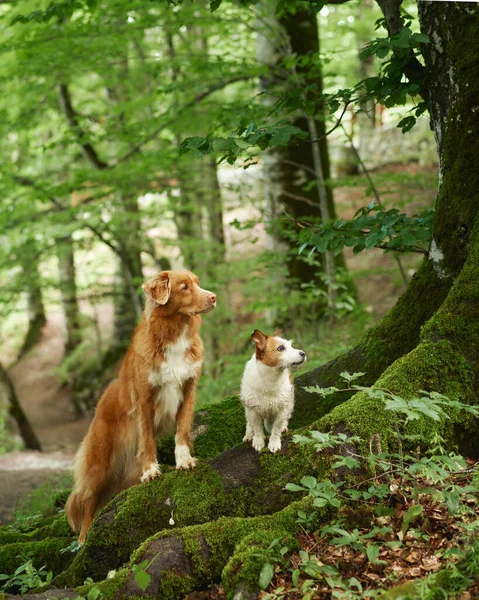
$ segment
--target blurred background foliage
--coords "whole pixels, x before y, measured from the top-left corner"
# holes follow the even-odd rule
[[[114,375],[142,311],[141,281],[163,269],[185,267],[197,272],[203,286],[218,293],[218,308],[202,322],[207,357],[197,399],[201,407],[238,391],[243,365],[252,352],[249,336],[254,327],[270,331],[280,326],[309,356],[308,368],[326,362],[354,344],[366,326],[386,313],[412,276],[429,240],[431,211],[437,185],[435,144],[424,117],[408,132],[423,111],[414,78],[406,77],[398,65],[409,52],[421,59],[415,4],[405,3],[407,32],[398,39],[381,27],[381,14],[375,2],[352,0],[345,5],[263,0],[252,5],[225,1],[217,12],[205,1],[177,3],[125,0],[0,3],[0,81],[0,147],[3,158],[0,176],[0,358],[6,391],[0,422],[0,452],[19,445],[6,418],[13,401],[24,407],[45,449],[74,445],[81,439],[101,391]],[[66,428],[75,418],[80,425]]]

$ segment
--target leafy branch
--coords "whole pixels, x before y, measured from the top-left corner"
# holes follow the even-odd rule
[[[414,252],[427,254],[427,246],[432,238],[432,230],[434,215],[434,209],[427,209],[416,215],[410,217],[396,209],[383,210],[373,201],[368,205],[358,210],[352,219],[323,222],[318,224],[300,223],[301,229],[299,240],[301,244],[299,251],[300,255],[309,247],[310,253],[330,251],[336,255],[340,253],[344,247],[352,247],[355,255],[364,250],[375,247],[382,249],[386,252],[394,251],[399,252]]]

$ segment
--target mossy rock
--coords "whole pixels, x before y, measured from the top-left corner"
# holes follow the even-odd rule
[[[243,444],[220,455],[208,463],[200,462],[192,472],[169,471],[160,478],[149,483],[135,486],[118,495],[96,518],[84,546],[79,552],[71,567],[55,581],[56,585],[79,585],[87,576],[97,580],[103,579],[110,570],[118,568],[127,562],[132,552],[146,539],[160,530],[169,530],[214,521],[222,516],[232,516],[245,517],[275,513],[297,499],[297,495],[284,489],[285,483],[297,481],[306,473],[323,476],[329,467],[329,458],[320,457],[312,447],[292,444],[285,438],[281,452],[274,455],[267,450],[258,455],[251,447]],[[169,524],[172,517],[175,525]]]
[[[139,597],[176,600],[195,590],[206,589],[213,582],[223,582],[231,587],[241,583],[242,575],[251,579],[249,587],[258,589],[256,574],[261,570],[265,550],[273,539],[287,537],[288,542],[294,545],[293,532],[299,529],[297,514],[299,510],[311,510],[311,499],[303,499],[272,515],[248,518],[222,517],[213,522],[183,528],[173,531],[162,531],[145,541],[133,554],[127,568],[121,569],[112,579],[97,584],[106,600]],[[150,561],[148,572],[151,578],[147,588],[143,593],[136,583],[131,567],[146,560]],[[230,558],[235,556],[236,549],[246,556],[245,571],[236,568],[237,564],[233,561],[229,568],[224,568]],[[330,517],[332,513],[325,511],[318,511],[318,522]],[[248,540],[254,543],[247,552]]]
[[[298,549],[299,545],[291,530],[272,529],[268,531],[260,530],[245,536],[235,547],[234,552],[226,564],[222,572],[221,582],[229,597],[233,597],[237,594],[244,596],[248,594],[256,594],[259,590],[259,580],[261,571],[265,563],[270,562],[271,556],[269,548],[272,543],[277,542],[282,546],[284,545],[290,550]]]
[[[58,538],[56,539],[48,539],[40,541],[18,542],[4,544],[0,549],[0,563],[2,573],[11,574],[22,564],[31,558],[35,568],[39,569],[44,565],[47,571],[52,571],[54,575],[60,573],[66,569],[72,561],[75,556],[70,552],[62,552],[71,542],[71,538]]]
[[[37,526],[26,532],[16,530],[10,526],[5,526],[0,528],[0,545],[11,543],[18,543],[32,541],[38,541],[50,538],[64,538],[73,535],[65,515],[62,513],[45,519],[41,519],[37,522]]]

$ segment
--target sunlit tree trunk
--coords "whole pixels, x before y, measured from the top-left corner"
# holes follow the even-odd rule
[[[334,277],[334,267],[344,267],[345,263],[342,254],[336,257],[330,269],[326,269],[326,263],[319,265],[308,264],[297,252],[297,243],[291,242],[286,229],[295,229],[295,221],[310,219],[321,219],[322,213],[317,182],[324,186],[327,213],[330,218],[336,218],[330,179],[330,164],[327,143],[325,122],[323,118],[312,119],[314,128],[305,116],[299,115],[293,124],[308,133],[308,140],[295,145],[269,150],[263,157],[264,192],[266,215],[269,227],[269,248],[274,251],[283,252],[291,247],[287,257],[288,273],[297,286],[314,281],[317,286],[322,285],[317,278],[318,272],[330,270],[329,278]],[[272,99],[268,94],[285,85],[281,81],[292,74],[279,66],[281,58],[287,55],[306,56],[317,56],[319,52],[319,35],[316,14],[310,13],[306,4],[300,4],[294,14],[286,14],[278,20],[274,14],[276,3],[264,2],[258,5],[257,34],[257,58],[259,63],[270,66],[270,72],[261,78],[260,87],[266,104],[272,104]],[[312,142],[318,145],[321,173],[318,174],[318,166],[315,162],[311,139],[312,130],[319,140]],[[315,83],[318,97],[322,94],[323,86],[321,73],[316,66],[317,75],[314,80],[308,79],[308,84]],[[294,76],[301,78],[310,69],[299,65],[294,68]],[[318,306],[319,314],[325,309]]]
[[[373,100],[366,101],[361,102],[357,116],[357,123],[359,131],[359,141],[358,146],[359,154],[362,159],[367,158],[367,143],[376,127],[375,104]],[[364,0],[357,12],[357,34],[358,54],[371,39],[371,34],[373,29],[368,12],[373,8],[373,4],[372,0]],[[360,81],[376,75],[376,70],[374,64],[374,56],[370,56],[363,58],[358,57],[358,74]]]

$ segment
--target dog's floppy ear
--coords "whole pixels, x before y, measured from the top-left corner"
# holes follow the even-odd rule
[[[161,273],[156,277],[142,284],[142,288],[148,297],[158,304],[165,305],[169,299],[171,291],[171,281],[169,276],[169,272],[166,271]]]
[[[277,330],[273,333],[272,337],[276,337],[280,336],[283,332],[283,329],[279,329]]]
[[[252,333],[251,338],[256,345],[259,350],[265,350],[266,348],[267,336],[263,333],[257,329]]]

